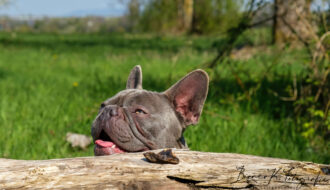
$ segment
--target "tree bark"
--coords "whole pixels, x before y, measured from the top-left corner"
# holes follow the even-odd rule
[[[128,14],[129,26],[129,30],[131,31],[135,29],[138,23],[140,14],[140,4],[139,0],[130,0],[130,2],[128,4]]]
[[[150,163],[145,160],[142,153],[130,153],[107,156],[58,159],[48,160],[34,160],[32,161],[22,160],[0,159],[0,189],[104,189],[155,189],[159,190],[164,189],[202,189],[206,188],[249,189],[330,189],[330,176],[329,174],[330,166],[308,162],[295,161],[289,160],[228,153],[209,153],[174,149],[173,151],[179,159],[180,163],[176,165],[168,164],[160,164]]]
[[[180,30],[184,31],[185,32],[190,32],[192,27],[193,18],[193,14],[194,8],[193,10],[194,4],[194,0],[179,0],[178,3],[178,9],[179,25]]]
[[[299,45],[303,44],[308,45],[311,41],[316,39],[316,27],[311,23],[310,8],[311,0],[274,0],[274,8],[275,16],[273,24],[274,24],[273,29],[273,42],[280,45],[283,44],[290,43],[293,45]]]

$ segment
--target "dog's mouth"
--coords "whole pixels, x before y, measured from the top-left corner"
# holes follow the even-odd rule
[[[119,153],[123,153],[126,152],[126,151],[122,149],[111,140],[111,139],[104,130],[102,130],[99,136],[95,141],[94,144],[95,142],[94,152],[96,156],[105,155],[110,155]]]

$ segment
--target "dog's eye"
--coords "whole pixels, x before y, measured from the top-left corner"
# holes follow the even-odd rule
[[[136,109],[135,112],[137,114],[146,114],[146,112],[140,109]]]
[[[105,104],[103,102],[100,106],[100,108],[104,108],[105,106]]]

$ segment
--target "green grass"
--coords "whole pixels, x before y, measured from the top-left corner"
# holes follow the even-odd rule
[[[14,34],[0,33],[0,157],[20,159],[44,159],[83,156],[93,156],[93,146],[85,150],[73,148],[65,141],[66,132],[74,132],[89,135],[91,123],[96,115],[101,102],[124,88],[127,76],[131,68],[137,64],[141,64],[144,75],[144,88],[157,91],[163,91],[174,83],[188,72],[200,66],[215,56],[214,50],[210,48],[214,40],[209,37],[192,38],[184,37],[156,37],[152,36],[112,35],[105,36],[91,35],[20,34]],[[192,150],[220,152],[232,152],[311,161],[325,163],[329,160],[328,152],[317,152],[310,148],[307,141],[298,133],[292,117],[292,110],[289,104],[280,102],[277,98],[268,93],[267,89],[283,90],[286,86],[291,84],[290,79],[282,76],[290,76],[294,73],[303,77],[306,68],[302,64],[305,60],[304,56],[297,57],[293,51],[280,56],[278,54],[268,55],[261,53],[246,61],[231,61],[247,88],[254,86],[262,79],[261,86],[249,102],[244,97],[244,92],[237,83],[228,64],[224,63],[215,70],[208,70],[211,76],[210,91],[199,126],[190,126],[185,133],[186,140]],[[263,76],[267,65],[271,64],[275,59],[277,63],[267,77]]]

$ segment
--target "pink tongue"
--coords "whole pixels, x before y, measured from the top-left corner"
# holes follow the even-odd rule
[[[95,145],[96,144],[100,146],[106,148],[107,147],[111,147],[115,144],[113,142],[105,141],[99,139],[95,141]]]

